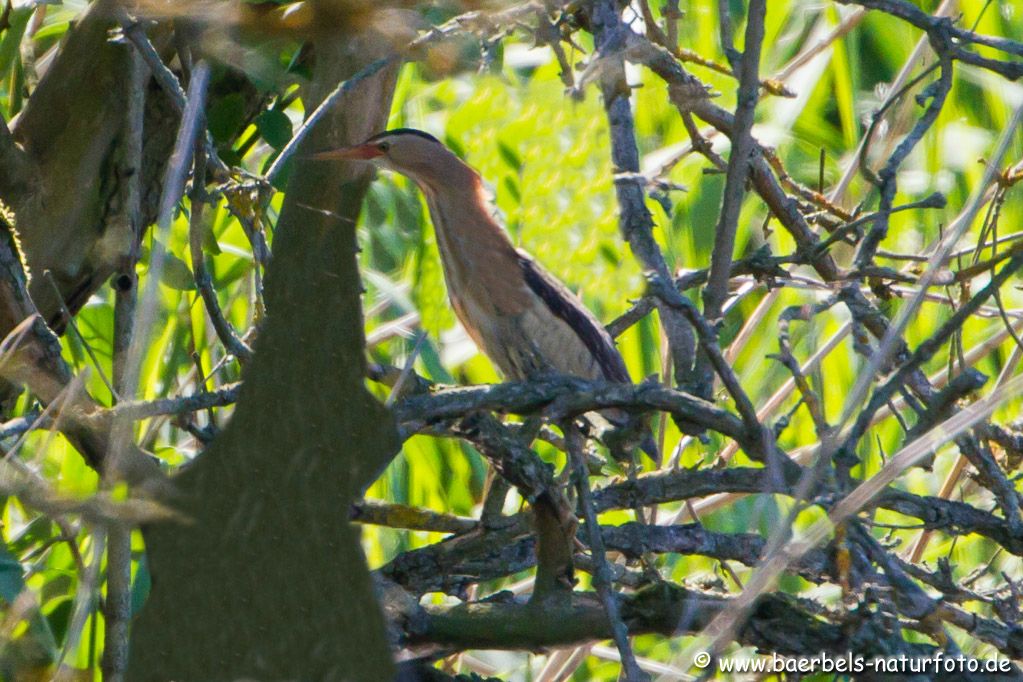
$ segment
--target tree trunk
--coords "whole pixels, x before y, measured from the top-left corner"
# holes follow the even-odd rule
[[[153,589],[133,632],[129,680],[234,680],[238,679],[387,680],[394,675],[382,620],[356,531],[348,524],[348,504],[374,480],[400,446],[392,417],[364,388],[364,343],[354,226],[370,176],[333,164],[299,161],[291,178],[275,234],[273,258],[266,281],[267,320],[260,332],[253,361],[246,367],[244,387],[231,423],[195,463],[175,480],[177,495],[168,501],[186,521],[156,525],[144,529]],[[361,139],[385,126],[397,70],[391,67],[376,76],[320,124],[306,145],[306,151]],[[308,111],[339,81],[373,59],[372,41],[335,40],[333,46],[319,47]]]

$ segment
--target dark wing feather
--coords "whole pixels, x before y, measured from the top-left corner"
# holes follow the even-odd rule
[[[381,138],[397,135],[414,135],[434,142],[438,144],[442,144],[437,138],[430,134],[417,129],[407,128],[398,128],[384,131],[373,136],[366,140],[366,143],[371,143]]]
[[[535,261],[527,254],[518,251],[519,261],[526,284],[546,305],[553,314],[567,324],[575,333],[596,360],[605,378],[610,381],[625,383],[632,383],[623,360],[614,345],[612,338],[596,318],[567,287]]]

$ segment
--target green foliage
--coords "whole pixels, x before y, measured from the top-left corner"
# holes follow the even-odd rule
[[[283,148],[291,138],[292,132],[292,124],[290,119],[283,111],[271,109],[260,114],[256,119],[256,125],[262,137],[273,148],[279,150]]]
[[[238,132],[245,120],[245,106],[244,97],[239,93],[231,93],[212,104],[207,116],[207,126],[215,142],[221,143],[231,140]]]
[[[12,604],[24,588],[23,568],[17,557],[8,548],[0,548],[0,596],[8,605]]]

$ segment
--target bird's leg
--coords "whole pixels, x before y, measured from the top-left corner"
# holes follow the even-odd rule
[[[484,501],[480,519],[481,524],[486,528],[496,528],[502,525],[504,505],[511,487],[510,483],[500,476],[498,472],[491,466],[488,470]],[[527,449],[538,434],[541,424],[538,418],[530,418],[519,427],[517,437]]]
[[[559,505],[550,494],[544,493],[533,502],[533,522],[536,533],[536,545],[537,569],[530,604],[541,606],[549,605],[553,602],[570,600],[575,581],[573,557],[575,545],[575,535],[577,520],[563,503]]]
[[[536,532],[537,544],[536,548],[537,568],[531,604],[549,604],[551,600],[569,599],[575,583],[573,559],[577,519],[559,492],[555,489],[540,495],[533,503],[533,521]],[[528,448],[539,434],[543,425],[542,418],[535,416],[526,419],[520,428],[519,435],[523,444]]]
[[[484,528],[492,529],[500,527],[503,516],[504,505],[511,487],[509,483],[497,473],[493,467],[488,467],[483,506],[480,517],[480,522]]]

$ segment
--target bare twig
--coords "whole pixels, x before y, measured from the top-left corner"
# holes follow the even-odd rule
[[[173,415],[204,410],[213,407],[222,407],[236,403],[242,384],[238,382],[225,385],[214,391],[202,391],[187,395],[170,398],[165,398],[148,401],[127,401],[120,403],[109,410],[110,416],[114,419],[139,420],[164,415]]]
[[[128,383],[128,366],[136,307],[137,281],[136,267],[139,259],[142,230],[142,190],[141,186],[146,85],[150,71],[137,50],[132,50],[129,101],[126,109],[125,164],[128,168],[122,224],[128,228],[123,235],[129,243],[121,245],[124,253],[115,282],[113,361],[113,380],[119,390],[115,395],[117,402],[133,397],[135,388]],[[123,680],[127,670],[129,627],[131,616],[131,528],[123,524],[110,524],[106,526],[107,553],[106,574],[107,592],[104,604],[104,642],[101,666],[104,678],[116,681]],[[113,448],[110,455],[116,461],[123,457],[134,431],[132,422],[115,418],[112,429]],[[105,479],[105,488],[110,489],[117,485],[116,473],[121,467],[116,464],[108,469],[113,475]]]
[[[761,44],[763,40],[766,4],[763,0],[751,0],[748,13],[744,52],[738,64],[739,85],[738,100],[731,137],[732,149],[726,173],[726,182],[718,222],[715,233],[715,242],[707,285],[704,290],[704,314],[711,321],[717,320],[727,294],[739,216],[749,171],[749,159],[753,149],[751,131],[759,92],[758,83]],[[722,2],[718,6],[727,7],[728,3]]]
[[[193,186],[190,193],[189,242],[194,279],[217,336],[227,351],[244,363],[252,357],[252,350],[237,334],[223,312],[213,286],[213,281],[206,264],[206,260],[203,248],[203,228],[204,192],[201,183],[193,181]],[[205,167],[204,147],[200,144],[196,146],[193,168],[193,178],[199,178]]]
[[[635,139],[634,123],[629,101],[629,91],[624,72],[624,55],[631,30],[624,25],[614,3],[602,0],[592,5],[591,20],[600,58],[600,84],[604,106],[610,128],[612,160],[619,175],[614,185],[620,214],[619,219],[622,234],[644,269],[654,272],[665,281],[672,280],[661,251],[652,236],[653,225],[650,213],[646,206],[640,172],[638,150]],[[672,354],[677,384],[687,385],[693,365],[695,340],[691,327],[677,311],[666,305],[659,304],[658,308]]]
[[[155,319],[159,282],[166,255],[166,245],[175,207],[183,195],[196,143],[202,133],[207,89],[211,73],[209,63],[201,60],[193,70],[189,88],[187,103],[183,113],[175,146],[166,170],[160,202],[154,243],[150,256],[149,277],[135,316],[131,344],[125,365],[127,369],[124,380],[130,394],[134,394],[139,380],[139,365]]]
[[[628,630],[621,617],[616,595],[613,590],[608,567],[603,539],[592,500],[588,473],[584,455],[582,438],[577,428],[569,422],[565,427],[566,439],[580,506],[585,520],[589,543],[595,567],[594,583],[611,628],[612,636],[621,657],[623,677],[630,682],[639,682],[650,679],[639,667],[629,641]]]
[[[114,9],[124,34],[147,65],[156,81],[167,95],[170,101],[180,114],[185,115],[188,108],[187,98],[177,77],[164,63],[159,54],[146,35],[144,23],[130,17],[122,7],[118,6]],[[216,152],[216,147],[209,133],[204,129],[201,134],[209,168],[216,178],[223,180],[229,178],[230,170],[220,159]]]
[[[759,91],[759,69],[761,45],[763,41],[766,6],[765,0],[750,0],[748,12],[744,51],[740,60],[731,56],[730,43],[726,43],[726,51],[739,77],[739,87],[731,137],[732,147],[726,172],[726,180],[718,222],[715,229],[715,239],[707,285],[703,292],[704,314],[713,325],[720,318],[723,304],[727,296],[740,212],[745,195],[751,155],[754,147],[751,133]],[[698,360],[696,375],[700,384],[705,386],[711,383],[712,368],[705,355]],[[727,16],[728,2],[719,2],[722,17]],[[722,34],[731,29],[722,23]]]

